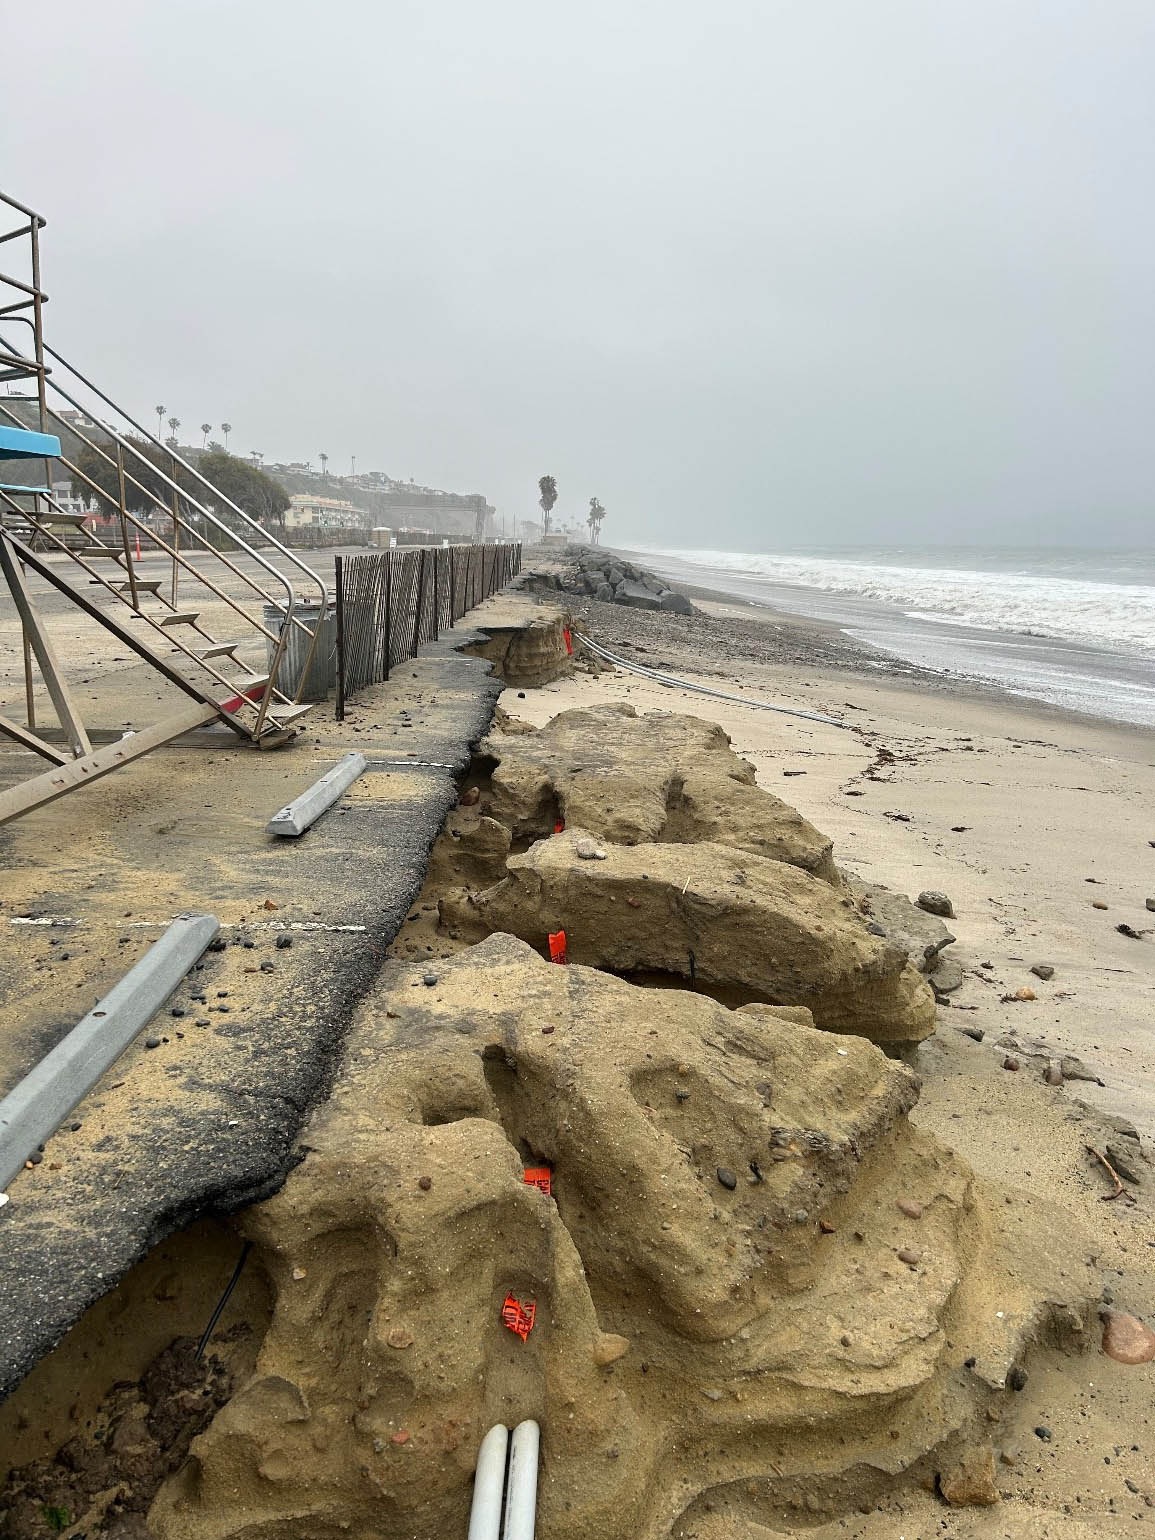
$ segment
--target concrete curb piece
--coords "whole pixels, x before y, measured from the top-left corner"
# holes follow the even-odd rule
[[[364,773],[367,763],[365,756],[354,752],[346,755],[308,790],[273,816],[266,828],[266,833],[288,837],[298,837],[307,830],[318,817],[338,800],[348,787]]]
[[[32,1153],[54,1133],[64,1119],[122,1053],[172,993],[221,928],[212,915],[187,915],[178,917],[139,962],[93,1008],[0,1102],[0,1187],[6,1187]]]

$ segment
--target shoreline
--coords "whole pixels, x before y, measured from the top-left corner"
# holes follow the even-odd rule
[[[1123,713],[1117,705],[1114,713],[1082,709],[1072,700],[1060,700],[1016,686],[1010,677],[1003,679],[964,667],[958,669],[925,661],[871,638],[885,634],[864,600],[861,615],[833,617],[809,612],[824,606],[853,604],[854,598],[796,584],[765,581],[772,594],[763,598],[692,581],[687,561],[663,562],[658,558],[661,575],[677,590],[703,602],[739,606],[744,613],[762,613],[780,625],[793,623],[842,638],[845,645],[856,647],[878,672],[889,671],[902,678],[915,671],[927,680],[972,691],[984,697],[1024,702],[1095,723],[1112,722],[1148,734],[1155,723],[1147,723],[1144,715],[1151,707],[1145,698],[1137,704],[1138,716]],[[1083,644],[1011,631],[982,631],[960,624],[925,620],[921,650],[944,659],[978,649],[991,649],[991,659],[1008,658],[1014,650],[1022,650],[1022,667],[1051,668],[1064,648],[1085,665],[1101,656],[1103,668],[1134,672],[1142,668],[1142,660]],[[1129,686],[1121,679],[1112,681],[1095,673],[1077,677],[1082,695],[1098,694],[1092,687],[1100,683],[1115,689],[1151,690],[1145,679]],[[656,562],[653,553],[607,548],[646,568]],[[793,609],[773,597],[773,590],[788,590],[806,608]],[[898,627],[901,619],[896,612],[885,625]]]

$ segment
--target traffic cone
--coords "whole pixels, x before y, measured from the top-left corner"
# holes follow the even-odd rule
[[[135,559],[139,562],[142,558],[142,550],[139,529],[135,533]]]

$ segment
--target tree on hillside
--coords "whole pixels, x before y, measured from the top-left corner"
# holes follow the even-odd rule
[[[171,508],[172,490],[157,472],[161,472],[175,480],[172,457],[164,448],[142,439],[130,438],[125,441],[132,447],[123,454],[126,507],[136,513],[156,511],[158,503],[166,509]],[[109,440],[102,445],[103,452],[85,446],[76,458],[76,472],[72,477],[72,495],[83,498],[96,497],[101,516],[113,517],[120,507],[118,470],[115,445]]]
[[[283,531],[285,513],[290,505],[289,495],[281,484],[258,467],[223,451],[211,451],[201,456],[198,469],[208,482],[250,517],[269,527],[275,526]],[[206,491],[204,497],[217,513],[227,513],[227,505],[214,500]]]
[[[329,457],[327,453],[321,452],[319,455],[322,477],[327,479],[327,466]]]
[[[553,475],[544,475],[539,480],[539,504],[543,513],[543,534],[549,534],[552,512],[557,500],[558,494],[556,479]]]
[[[181,424],[180,419],[174,416],[168,417],[168,424],[171,436],[168,442],[174,445],[178,442],[177,434]]]
[[[222,422],[221,429],[224,439],[224,447],[227,453],[229,435],[232,430],[232,425],[227,422]]]
[[[167,409],[162,403],[154,408],[158,418],[158,425],[157,436],[161,437],[163,433],[163,420]]]
[[[606,514],[606,511],[596,496],[590,498],[589,511],[587,518],[587,524],[590,530],[591,542],[596,545],[600,540],[600,528]]]
[[[203,423],[200,425],[202,433],[202,449],[207,448],[208,440],[208,435],[211,431],[213,425],[210,423]]]

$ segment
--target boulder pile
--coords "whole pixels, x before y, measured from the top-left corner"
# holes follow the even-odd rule
[[[564,565],[561,571],[527,570],[513,581],[512,587],[529,589],[539,592],[552,589],[590,597],[601,602],[614,603],[640,609],[665,611],[685,615],[698,613],[690,601],[654,574],[621,557],[595,547],[569,546],[557,556]]]

